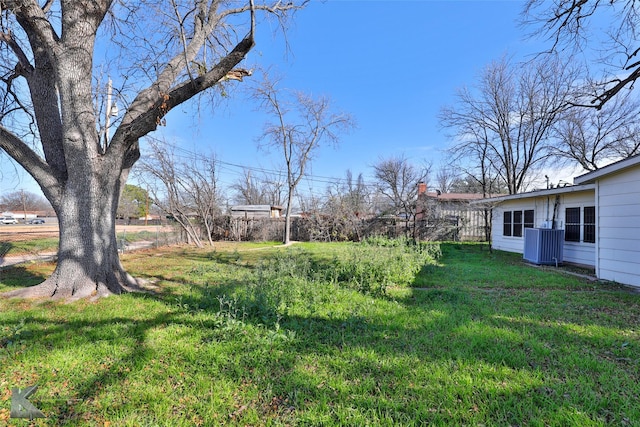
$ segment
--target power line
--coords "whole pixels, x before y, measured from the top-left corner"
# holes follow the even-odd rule
[[[232,168],[265,174],[277,175],[286,177],[286,172],[283,170],[271,169],[262,167],[245,165],[221,160],[216,156],[212,159],[216,165],[223,166],[222,169],[239,176],[243,176],[242,172]],[[321,184],[348,184],[347,178],[330,177],[326,176],[304,173],[302,178],[306,181]],[[174,156],[188,160],[192,160],[202,155],[202,153],[189,150],[167,142],[162,143],[168,145],[172,148]],[[363,180],[361,182],[365,187],[376,188],[376,183]],[[351,182],[357,184],[357,178]],[[184,154],[176,154],[180,152]]]

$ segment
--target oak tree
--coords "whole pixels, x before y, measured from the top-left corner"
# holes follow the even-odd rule
[[[107,296],[136,287],[136,282],[124,269],[118,256],[115,228],[115,218],[120,195],[132,167],[140,157],[139,139],[167,123],[167,114],[174,108],[227,81],[240,80],[251,72],[237,67],[255,45],[256,14],[283,19],[304,4],[271,0],[222,1],[218,0],[139,0],[135,2],[118,2],[110,0],[0,0],[0,148],[17,162],[35,179],[57,214],[60,226],[58,261],[54,273],[41,284],[5,294],[9,296],[77,298]],[[126,110],[115,121],[100,120],[103,91],[105,73],[115,78],[114,95]]]

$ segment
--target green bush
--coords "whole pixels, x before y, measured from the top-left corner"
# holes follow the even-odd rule
[[[310,283],[328,282],[354,289],[362,293],[377,296],[386,294],[387,288],[391,286],[410,286],[425,264],[433,263],[441,254],[439,244],[416,244],[407,240],[392,241],[387,239],[346,246],[340,255],[329,261],[317,261],[308,253],[301,250],[296,250],[280,253],[259,265],[257,269],[257,281],[260,285],[260,299],[272,305],[287,305],[289,301],[295,300],[300,297],[301,289],[308,288]]]
[[[427,245],[411,243],[407,241],[396,244],[378,240],[375,245],[368,241],[365,245],[354,246],[344,258],[335,258],[334,279],[366,294],[377,295],[385,295],[389,286],[409,286],[426,263],[432,263],[436,260],[440,252],[438,245],[431,244]]]
[[[240,279],[245,285],[233,289],[232,294],[209,294],[216,287],[208,287],[202,296],[207,301],[200,301],[197,305],[200,310],[215,306],[217,301],[234,301],[233,306],[243,314],[238,320],[252,318],[263,324],[274,324],[282,316],[316,313],[328,304],[353,291],[372,296],[385,296],[389,287],[405,287],[413,284],[417,276],[426,264],[434,263],[440,253],[439,245],[432,244],[417,244],[407,241],[399,242],[384,242],[380,245],[371,243],[345,244],[332,258],[296,247],[277,252],[258,263]],[[191,269],[191,274],[204,275],[210,273],[207,269],[200,267]],[[219,308],[223,312],[223,303]]]

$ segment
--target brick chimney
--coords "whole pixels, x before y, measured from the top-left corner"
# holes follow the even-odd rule
[[[427,191],[427,184],[424,182],[420,181],[418,184],[418,196],[419,196],[426,193]]]

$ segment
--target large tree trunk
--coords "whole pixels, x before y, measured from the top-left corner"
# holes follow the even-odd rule
[[[27,170],[38,183],[57,213],[60,226],[60,240],[57,266],[52,276],[39,285],[6,293],[10,297],[52,297],[70,299],[118,294],[135,286],[135,280],[125,273],[118,256],[115,223],[117,204],[129,171],[139,157],[139,139],[157,129],[169,111],[224,81],[240,80],[251,72],[236,68],[254,46],[255,11],[259,9],[280,16],[299,7],[291,3],[232,5],[217,1],[196,2],[189,18],[179,16],[175,28],[163,19],[156,22],[160,29],[170,28],[167,37],[173,37],[175,29],[182,37],[182,42],[167,48],[161,62],[132,59],[131,68],[108,69],[124,75],[141,72],[151,80],[133,84],[123,83],[124,88],[136,86],[131,92],[126,88],[121,95],[127,102],[127,110],[118,120],[111,138],[109,129],[96,117],[96,102],[101,102],[102,91],[96,84],[91,73],[103,67],[93,62],[96,36],[104,18],[126,10],[114,7],[113,0],[45,2],[0,0],[3,15],[0,36],[4,60],[13,53],[18,65],[3,64],[4,75],[0,82],[0,90],[5,96],[1,104],[0,148]],[[105,46],[116,48],[125,40],[136,39],[135,20],[148,15],[146,8],[139,8],[140,13],[121,17],[122,31],[108,32]],[[249,14],[248,34],[234,45],[236,31],[244,27],[233,17]],[[222,42],[221,56],[207,42],[216,35]],[[194,75],[190,67],[199,60],[210,64]],[[176,15],[181,15],[182,7],[174,4],[172,8]],[[33,150],[31,141],[40,143],[42,150]],[[35,118],[35,123],[24,124],[24,117]],[[99,138],[98,127],[103,129],[107,138]],[[37,128],[37,132],[21,137],[24,133]],[[27,86],[20,86],[22,79],[26,80]]]
[[[119,294],[137,288],[135,280],[126,273],[119,259],[115,226],[115,215],[120,193],[120,179],[107,179],[99,174],[94,174],[94,181],[81,180],[67,182],[61,206],[54,206],[59,220],[60,237],[57,266],[53,274],[41,284],[7,293],[3,296],[28,298],[47,297],[70,299],[93,297],[97,298],[114,294]]]

